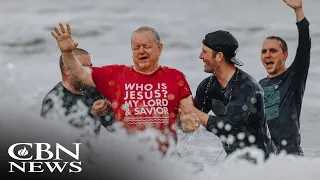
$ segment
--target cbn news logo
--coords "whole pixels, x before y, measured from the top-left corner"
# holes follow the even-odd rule
[[[81,165],[81,161],[79,161],[79,148],[81,143],[71,143],[75,145],[75,153],[69,150],[58,143],[55,144],[54,152],[50,151],[51,145],[47,143],[18,143],[11,145],[8,149],[8,153],[10,157],[19,161],[15,162],[9,162],[10,168],[9,172],[17,172],[17,170],[22,172],[35,173],[40,173],[49,170],[51,173],[57,170],[60,173],[67,169],[69,173],[78,173],[82,171]],[[67,154],[71,157],[77,161],[70,162],[64,161],[60,157],[60,152],[62,151]],[[27,149],[35,151],[35,153],[30,153]]]

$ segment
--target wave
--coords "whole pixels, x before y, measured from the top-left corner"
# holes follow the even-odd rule
[[[228,157],[225,161],[213,166],[208,164],[202,164],[201,169],[193,165],[187,163],[181,158],[177,156],[167,156],[163,157],[162,155],[150,150],[150,142],[145,141],[146,137],[155,137],[156,132],[148,131],[136,136],[129,137],[122,134],[114,134],[107,131],[103,131],[98,138],[87,139],[81,136],[82,132],[65,124],[53,121],[46,121],[33,114],[25,107],[21,106],[17,107],[11,103],[0,103],[1,110],[0,131],[2,142],[2,148],[7,148],[9,143],[26,142],[46,142],[51,143],[58,142],[64,144],[73,143],[77,141],[82,137],[82,142],[91,142],[93,146],[83,146],[81,150],[83,165],[86,171],[82,175],[97,179],[115,178],[128,179],[205,179],[217,179],[221,180],[238,179],[252,180],[261,179],[276,180],[280,179],[285,180],[305,179],[312,180],[318,180],[320,176],[319,170],[320,162],[320,158],[294,157],[283,154],[276,156],[272,156],[266,161],[264,161],[262,152],[256,149],[245,149],[237,152]],[[245,160],[241,158],[244,153],[249,153],[255,162]]]

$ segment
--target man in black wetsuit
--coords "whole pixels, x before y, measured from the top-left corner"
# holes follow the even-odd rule
[[[267,77],[259,81],[260,84],[263,88],[267,122],[269,127],[272,138],[279,151],[285,151],[289,154],[302,155],[304,154],[300,144],[301,140],[300,129],[300,116],[302,103],[310,62],[311,39],[309,33],[309,23],[304,14],[302,6],[302,0],[293,0],[289,1],[285,1],[295,12],[297,22],[296,23],[299,34],[298,46],[295,58],[291,65],[287,70],[285,63],[288,56],[288,48],[286,43],[282,38],[274,36],[270,36],[265,39],[262,46],[261,55],[261,60],[268,74]]]
[[[100,132],[101,124],[105,127],[110,126],[114,121],[114,115],[112,111],[107,111],[110,105],[98,91],[94,88],[86,86],[72,78],[67,70],[64,66],[61,55],[59,62],[62,76],[62,81],[57,84],[45,97],[42,104],[41,112],[41,116],[45,118],[59,120],[66,120],[70,124],[75,127],[83,129],[91,125],[91,129],[94,134],[98,134]],[[92,66],[91,60],[90,56],[88,52],[84,50],[76,47],[73,51],[76,56],[83,66]]]
[[[257,81],[248,74],[235,66],[240,66],[244,64],[235,57],[238,43],[235,37],[227,31],[219,30],[206,35],[203,41],[202,51],[199,58],[203,60],[204,64],[204,71],[213,75],[203,80],[198,87],[194,100],[195,108],[190,102],[188,107],[182,106],[182,112],[187,114],[194,113],[199,119],[201,124],[209,131],[221,138],[224,149],[228,155],[238,149],[246,147],[255,147],[264,151],[266,158],[270,153],[274,153],[276,149],[271,139],[267,124],[265,118],[264,108],[263,91]],[[215,115],[209,115],[207,114],[211,109]],[[181,118],[182,123],[187,123]]]

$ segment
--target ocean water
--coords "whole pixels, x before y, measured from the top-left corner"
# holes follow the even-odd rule
[[[287,41],[289,49],[289,57],[286,64],[290,65],[294,57],[297,44],[297,32],[294,11],[279,0],[246,0],[242,1],[220,0],[164,0],[160,1],[150,0],[94,0],[90,1],[62,0],[51,1],[47,0],[0,0],[0,101],[1,107],[6,107],[21,108],[28,113],[38,115],[43,97],[60,79],[60,73],[58,65],[59,51],[58,47],[50,32],[59,22],[71,24],[74,39],[79,42],[79,46],[89,51],[93,60],[93,64],[97,66],[116,63],[131,64],[130,36],[137,27],[144,25],[152,26],[159,31],[164,48],[160,61],[161,64],[176,68],[184,72],[194,94],[198,84],[209,74],[204,73],[202,60],[198,59],[201,49],[201,42],[205,34],[220,29],[229,30],[238,40],[240,45],[237,56],[246,64],[240,68],[250,73],[258,80],[266,76],[264,69],[260,61],[260,50],[263,40],[266,36],[273,35],[281,36]],[[234,160],[225,161],[225,154],[218,138],[202,129],[194,134],[187,134],[179,133],[179,143],[178,148],[186,165],[195,165],[204,169],[197,176],[203,178],[229,179],[235,177],[239,179],[298,179],[309,176],[305,179],[320,179],[318,171],[320,152],[320,124],[319,120],[320,97],[318,79],[320,72],[320,16],[318,9],[320,2],[315,0],[306,0],[304,4],[304,12],[311,24],[310,28],[312,41],[311,64],[302,108],[301,121],[302,146],[306,154],[306,158],[277,157],[264,164],[257,167]],[[265,176],[271,172],[280,172],[273,176]],[[167,164],[174,169],[175,164],[171,162]],[[3,127],[9,124],[4,120]],[[228,168],[232,170],[233,174],[229,174]]]

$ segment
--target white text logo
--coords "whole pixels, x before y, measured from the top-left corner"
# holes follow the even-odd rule
[[[53,172],[56,171],[62,172],[66,170],[70,173],[77,173],[82,171],[81,165],[81,161],[79,161],[80,154],[78,153],[80,152],[79,148],[81,143],[73,143],[75,146],[75,152],[69,150],[63,146],[58,143],[55,144],[55,147],[51,147],[50,143],[17,143],[12,145],[8,149],[8,153],[10,157],[17,161],[13,162],[9,162],[10,167],[9,172],[15,172],[22,171],[20,172],[39,173],[47,171]],[[64,161],[60,156],[64,156],[60,153],[63,152],[73,159],[69,161]]]

